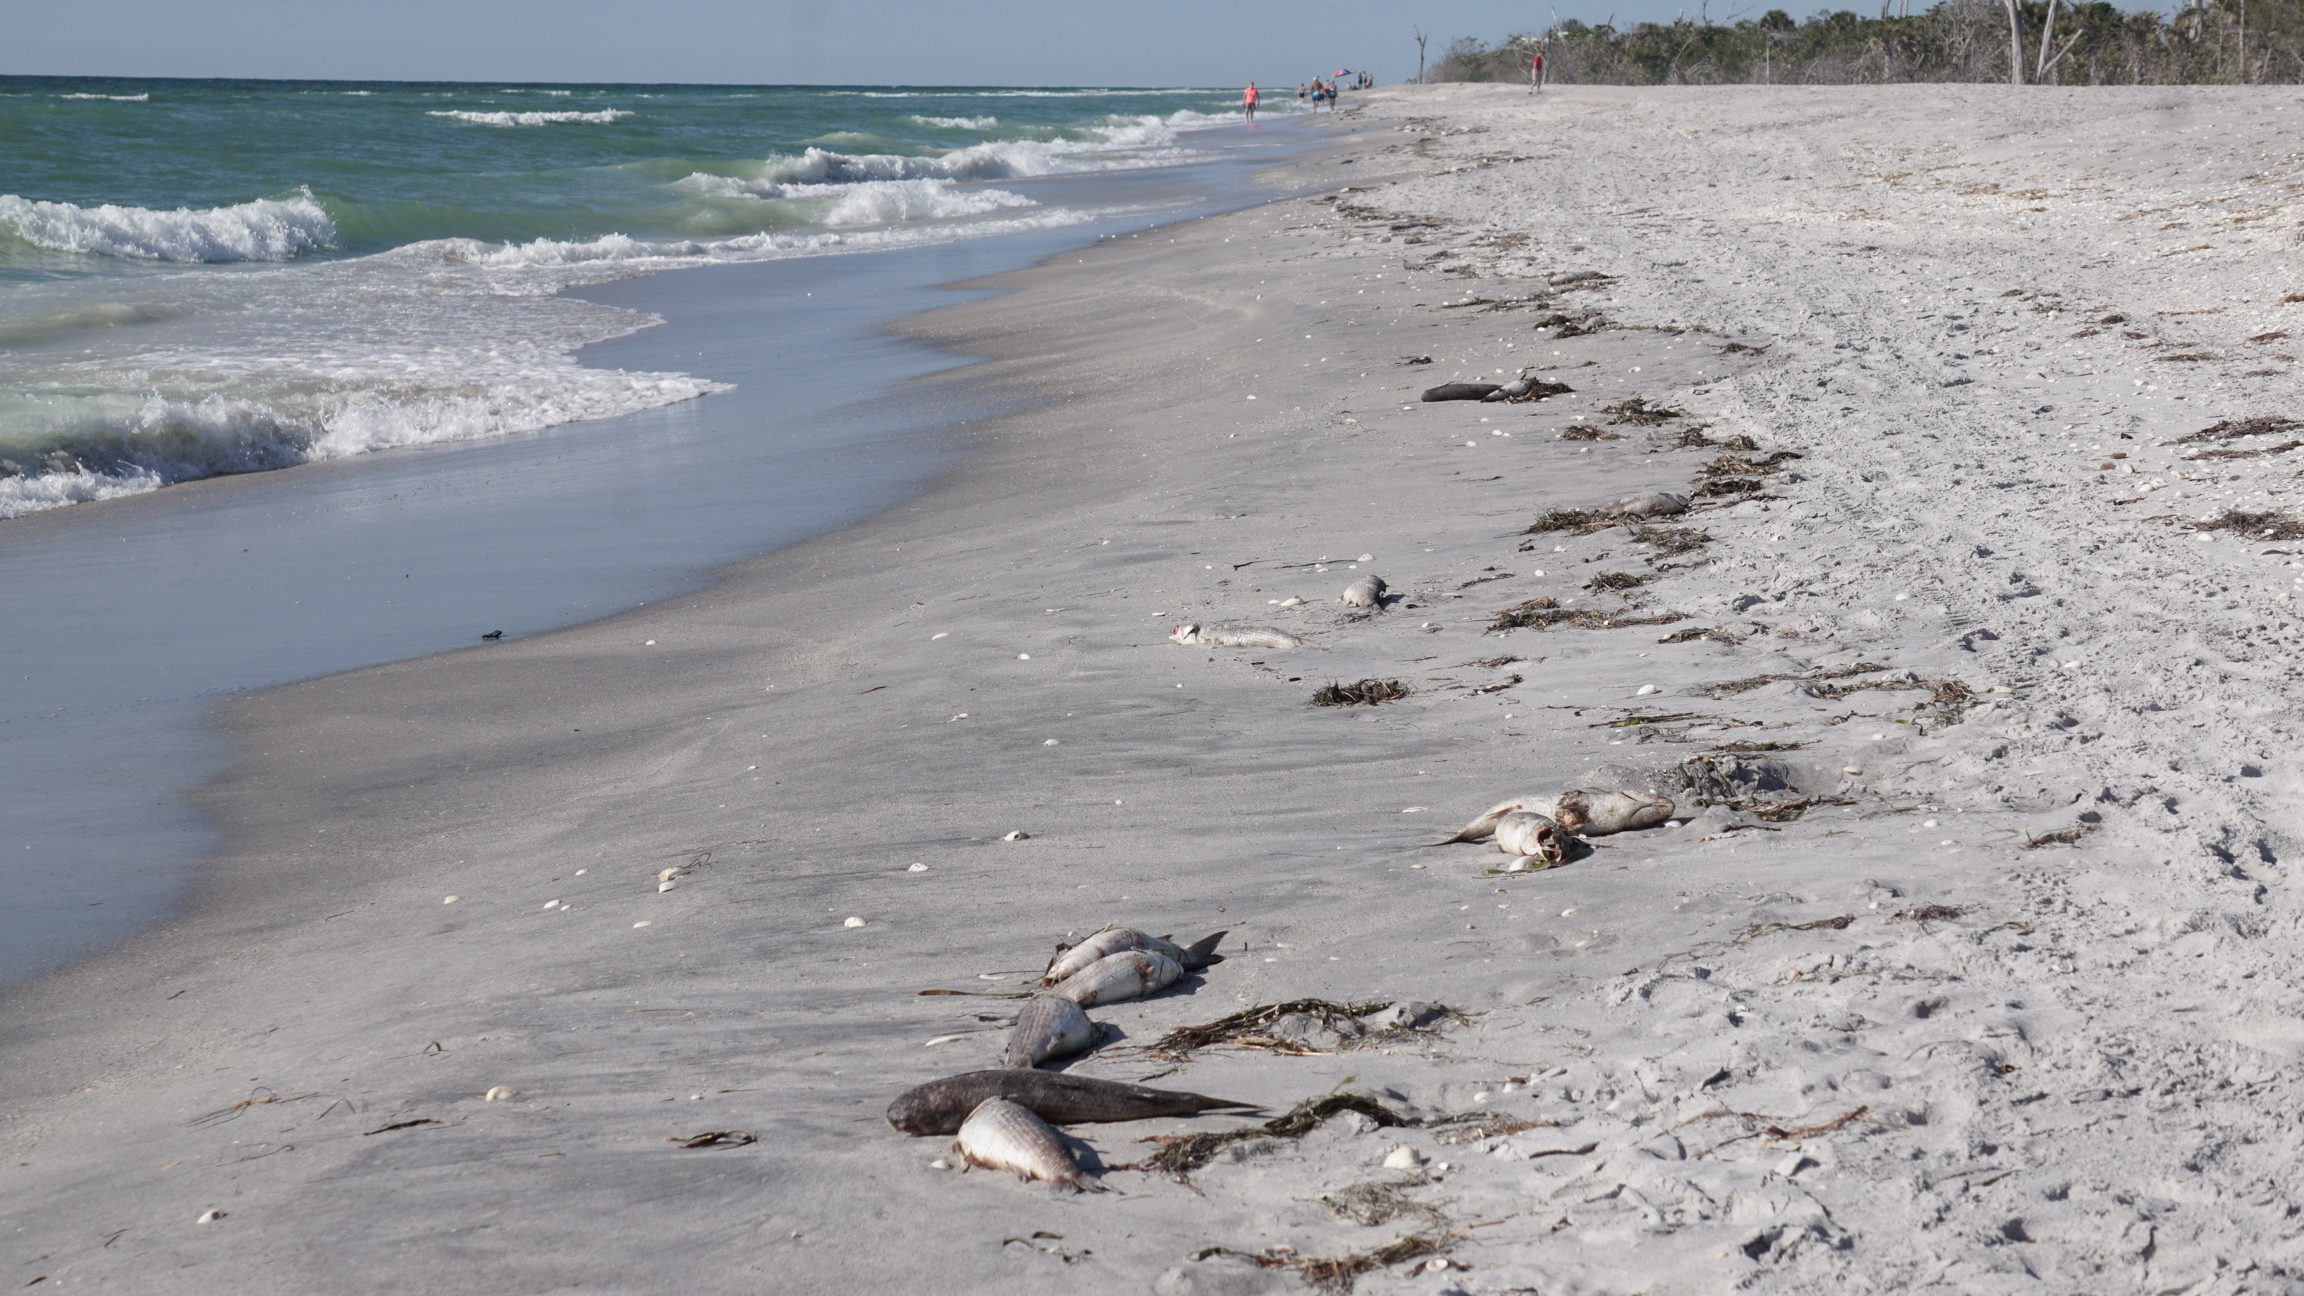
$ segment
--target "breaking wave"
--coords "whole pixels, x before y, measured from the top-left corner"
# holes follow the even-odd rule
[[[440,110],[429,111],[428,116],[447,118],[474,124],[496,127],[527,127],[574,123],[605,124],[631,116],[631,111],[611,108],[595,111],[492,111]]]
[[[332,217],[306,189],[293,196],[204,209],[181,208],[169,211],[107,204],[93,207],[0,195],[0,230],[44,249],[171,262],[200,263],[289,260],[303,252],[335,246],[338,232]]]

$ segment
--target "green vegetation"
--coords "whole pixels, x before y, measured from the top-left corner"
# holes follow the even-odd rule
[[[1900,82],[2018,82],[2072,85],[2293,83],[2304,80],[2304,6],[2293,0],[2193,0],[2172,14],[2061,0],[1945,0],[1915,14],[1909,0],[1884,0],[1879,18],[1839,10],[1797,22],[1781,9],[1725,25],[1702,19],[1619,28],[1567,20],[1547,32],[1511,36],[1496,46],[1468,36],[1448,44],[1429,72],[1432,81],[1524,81],[1531,49],[1544,48],[1548,81],[1626,84],[1850,84]]]

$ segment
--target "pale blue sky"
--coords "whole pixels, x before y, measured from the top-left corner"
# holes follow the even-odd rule
[[[1495,38],[1548,25],[1554,5],[1484,0],[935,0],[438,0],[0,0],[0,73],[139,76],[770,83],[1232,85],[1251,79],[1288,84],[1340,66],[1366,67],[1386,82],[1413,76],[1416,53],[1410,29],[1422,25],[1435,53],[1458,34]],[[1770,5],[1719,0],[1560,0],[1558,14],[1588,22],[1667,20],[1706,1],[1715,20]],[[1773,0],[1796,15],[1831,6]]]

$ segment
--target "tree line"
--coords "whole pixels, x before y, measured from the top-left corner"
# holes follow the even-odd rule
[[[1544,32],[1516,34],[1494,45],[1470,36],[1449,43],[1424,78],[1431,81],[1525,81],[1532,51],[1543,49],[1548,81],[1620,84],[1853,84],[1895,82],[2003,82],[2073,85],[2296,83],[2304,80],[2304,4],[2294,0],[2192,0],[2171,14],[2062,0],[1944,0],[1916,14],[1910,11],[1912,0],[1884,0],[1879,18],[1839,10],[1796,21],[1779,8],[1755,18],[1716,24],[1704,18],[1619,27],[1561,20]]]

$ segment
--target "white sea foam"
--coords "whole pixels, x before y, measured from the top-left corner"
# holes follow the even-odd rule
[[[106,204],[94,208],[0,194],[0,223],[26,242],[53,250],[176,262],[282,261],[309,250],[334,246],[338,235],[332,218],[307,190],[293,196],[207,209],[181,208],[169,211]]]
[[[142,93],[131,95],[108,95],[80,92],[62,94],[56,97],[65,100],[126,102],[148,102],[150,97],[148,93]]]
[[[496,111],[432,110],[427,115],[494,127],[530,127],[571,123],[606,124],[631,116],[631,111],[611,108],[597,111]]]
[[[830,228],[979,216],[990,212],[1037,206],[1033,199],[998,188],[962,189],[951,180],[921,179],[843,185],[789,186],[783,196],[787,201],[830,197],[832,204],[815,219]]]
[[[906,120],[921,125],[939,129],[981,131],[993,129],[1000,125],[997,116],[943,116],[909,115]]]

